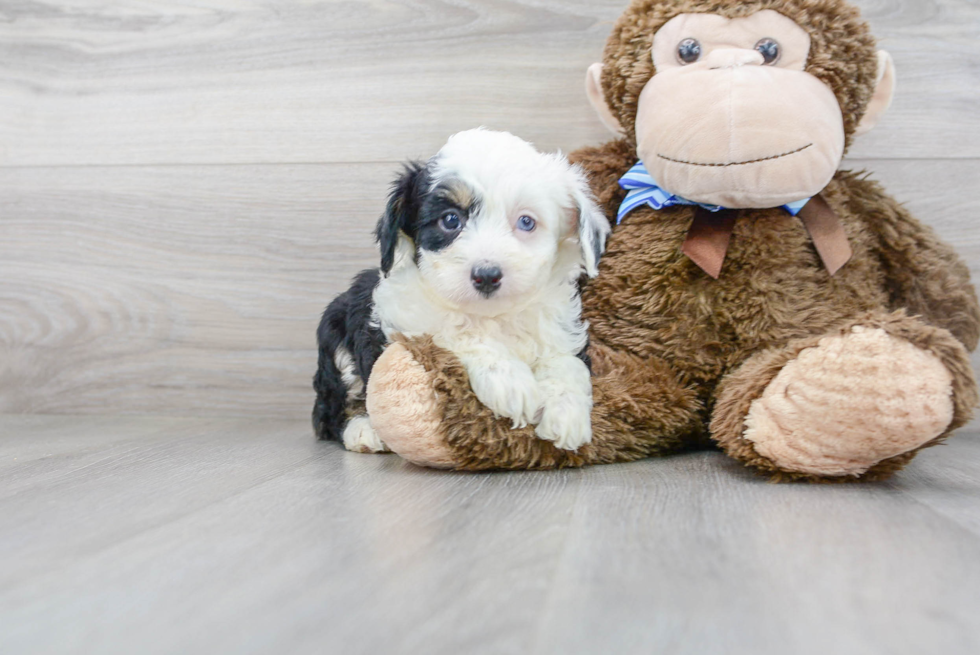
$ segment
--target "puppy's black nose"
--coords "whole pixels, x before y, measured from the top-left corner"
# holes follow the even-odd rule
[[[471,272],[471,279],[475,288],[484,296],[489,297],[500,287],[503,274],[501,270],[498,266],[486,265],[482,265],[473,268]]]

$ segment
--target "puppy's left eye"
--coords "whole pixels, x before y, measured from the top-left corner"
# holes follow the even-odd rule
[[[454,213],[446,213],[440,219],[440,224],[443,229],[450,232],[458,230],[460,228],[461,222],[460,217]]]
[[[526,232],[530,232],[534,230],[536,226],[536,222],[531,216],[524,215],[519,218],[517,222],[517,227],[521,230]]]

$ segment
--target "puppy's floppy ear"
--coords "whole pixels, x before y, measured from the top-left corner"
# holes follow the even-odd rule
[[[606,238],[610,232],[610,225],[602,209],[598,206],[590,189],[586,174],[577,166],[572,166],[574,183],[572,187],[572,195],[578,214],[577,229],[585,270],[589,277],[596,277],[598,273],[598,262],[605,249]]]
[[[386,276],[393,268],[400,232],[411,238],[421,199],[426,191],[428,180],[425,164],[419,161],[414,161],[406,164],[402,173],[392,184],[385,212],[378,222],[375,232],[376,239],[379,245],[381,254],[381,270]]]

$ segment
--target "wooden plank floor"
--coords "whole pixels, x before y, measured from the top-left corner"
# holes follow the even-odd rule
[[[590,469],[540,473],[459,474],[419,469],[393,456],[354,455],[314,440],[305,421],[269,420],[0,416],[0,653],[23,653],[629,653],[976,654],[980,647],[980,433],[975,427],[919,457],[907,471],[888,483],[844,486],[770,485],[715,452]]]

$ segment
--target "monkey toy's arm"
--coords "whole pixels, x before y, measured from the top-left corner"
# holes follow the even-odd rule
[[[840,178],[849,189],[851,204],[866,221],[867,228],[877,236],[878,256],[884,270],[892,309],[906,309],[910,315],[919,315],[927,323],[947,329],[971,352],[976,348],[980,334],[980,308],[967,266],[950,245],[942,241],[931,228],[918,221],[876,183],[856,176],[845,175]]]

